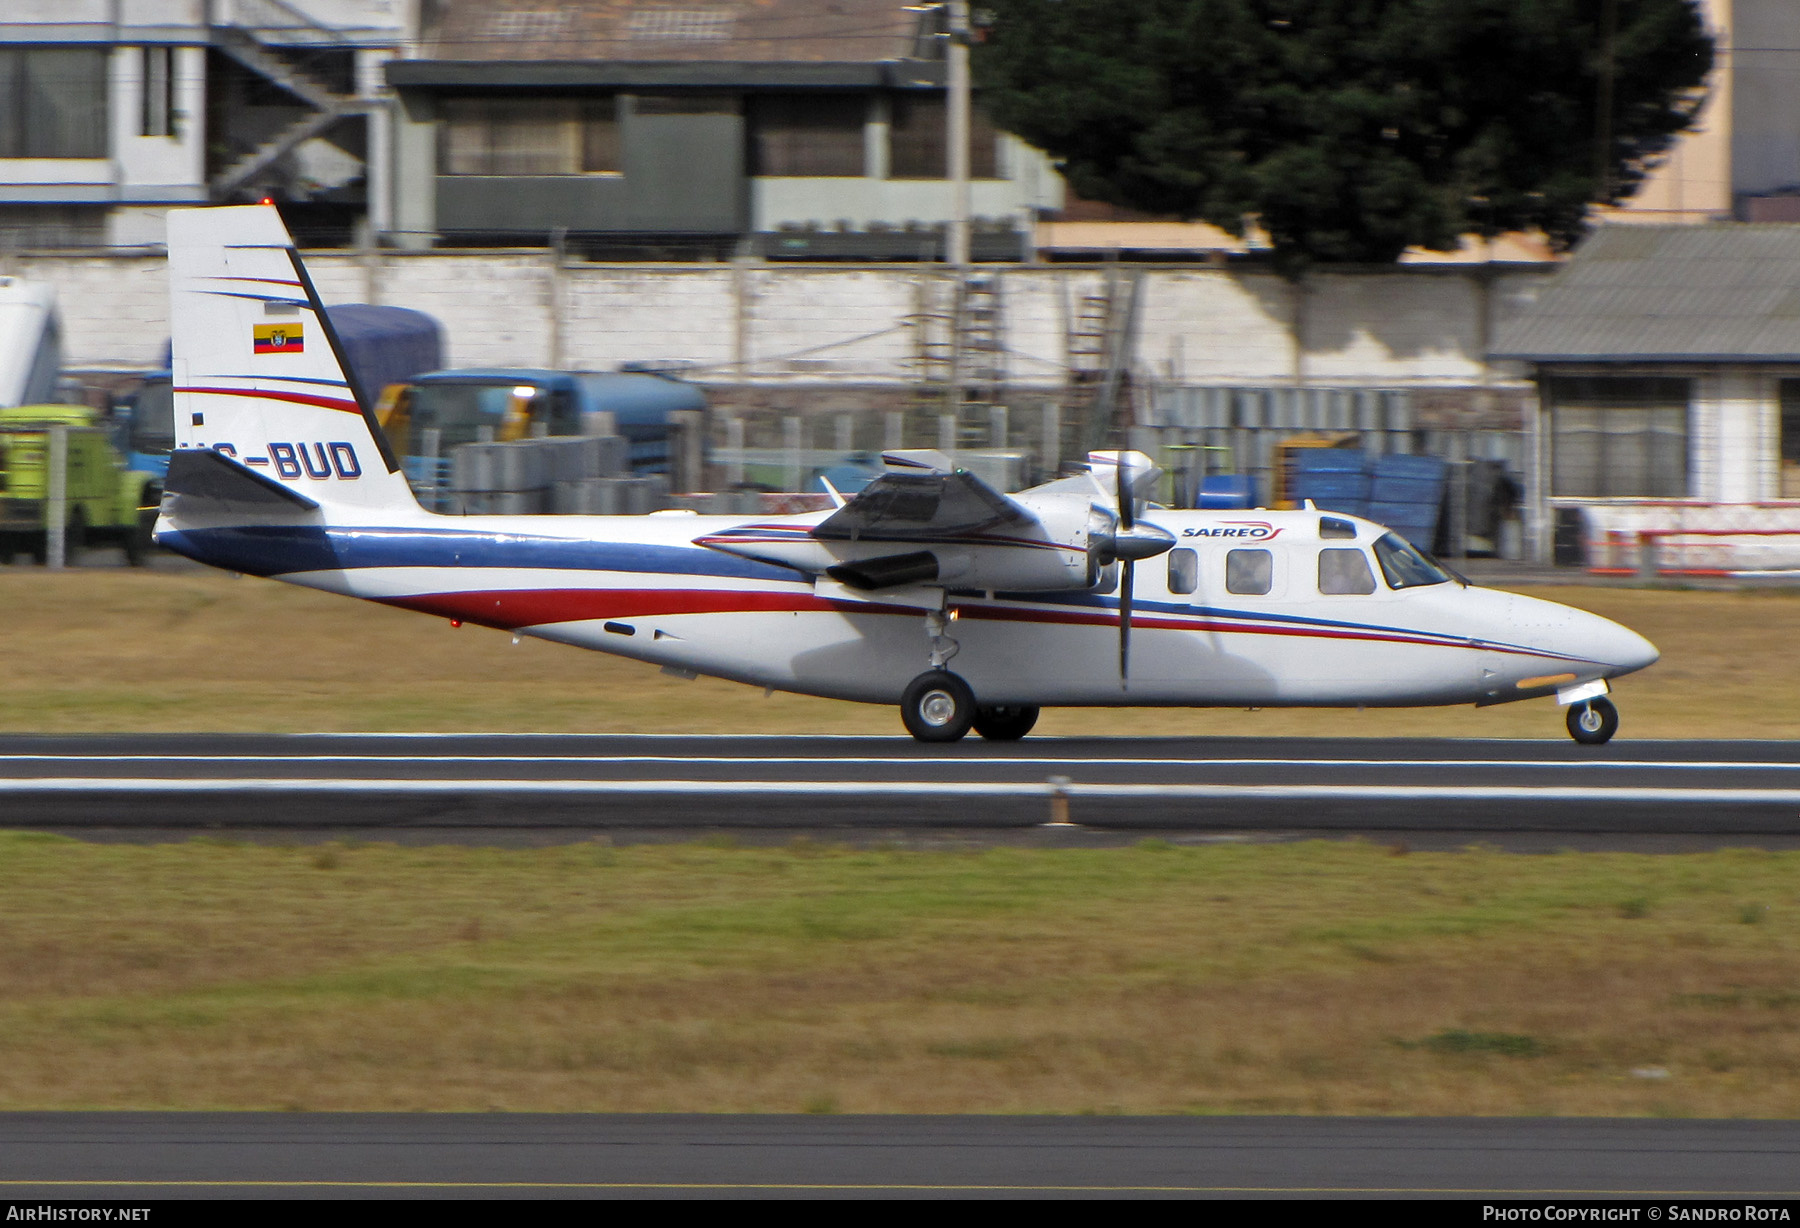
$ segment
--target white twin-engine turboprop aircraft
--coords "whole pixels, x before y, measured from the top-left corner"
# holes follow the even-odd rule
[[[249,206],[171,211],[168,221],[177,441],[156,534],[163,546],[215,566],[652,662],[679,676],[710,675],[779,690],[899,706],[906,728],[921,741],[1022,738],[1044,705],[1315,706],[1485,705],[1554,694],[1569,709],[1568,728],[1578,742],[1604,743],[1618,726],[1606,681],[1654,663],[1658,650],[1632,631],[1582,610],[1465,584],[1379,525],[1327,511],[1147,511],[1137,497],[1155,471],[1139,453],[1092,453],[1088,472],[1006,496],[932,452],[891,453],[883,476],[830,512],[748,519],[673,512],[631,517],[447,516],[422,511],[337,350],[330,323],[274,207]]]

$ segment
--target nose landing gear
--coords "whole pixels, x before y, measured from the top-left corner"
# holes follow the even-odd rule
[[[1616,706],[1603,696],[1570,705],[1567,711],[1566,722],[1569,733],[1574,740],[1585,745],[1599,745],[1608,742],[1618,730],[1619,716]]]

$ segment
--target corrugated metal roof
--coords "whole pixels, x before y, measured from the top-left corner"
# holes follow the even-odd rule
[[[1800,361],[1800,224],[1725,224],[1702,226],[1612,225],[1598,229],[1529,304],[1497,329],[1491,357],[1547,362],[1693,361]]]

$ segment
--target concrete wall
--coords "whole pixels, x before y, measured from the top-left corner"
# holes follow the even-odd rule
[[[627,360],[698,363],[697,377],[723,381],[902,382],[912,378],[916,313],[947,276],[942,266],[822,264],[558,264],[546,251],[439,251],[418,253],[325,251],[308,254],[307,264],[327,302],[376,302],[423,309],[443,322],[452,363],[609,368]],[[1051,389],[1065,381],[1068,333],[1084,298],[1105,293],[1108,278],[1137,277],[1141,284],[1136,369],[1145,376],[1185,383],[1465,386],[1521,380],[1525,372],[1484,362],[1485,339],[1548,273],[1543,270],[1421,269],[1317,274],[1302,290],[1265,272],[1156,266],[1110,273],[1101,265],[996,266],[1009,383]],[[168,337],[164,259],[155,252],[15,254],[5,271],[51,282],[59,290],[72,365],[150,364]]]
[[[311,252],[308,266],[327,302],[376,302],[419,308],[443,322],[453,363],[608,368],[629,360],[699,363],[701,378],[833,382],[902,382],[913,376],[914,320],[929,285],[945,278],[943,266],[784,264],[560,264],[541,251],[379,253]],[[1485,339],[1546,271],[1421,270],[1318,274],[1301,291],[1270,273],[1219,269],[1150,267],[1132,271],[1141,283],[1136,367],[1143,375],[1186,383],[1460,386],[1521,379],[1523,372],[1484,363]],[[7,270],[58,287],[73,365],[154,362],[168,334],[163,257],[143,252],[16,254]],[[1009,383],[1050,389],[1065,381],[1068,333],[1083,298],[1104,293],[1109,275],[1104,266],[996,266]]]

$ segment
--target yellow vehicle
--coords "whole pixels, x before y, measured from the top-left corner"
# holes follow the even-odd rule
[[[70,557],[88,545],[120,544],[132,565],[141,565],[149,554],[158,493],[152,475],[128,470],[90,408],[66,405],[37,405],[0,409],[0,562],[10,562],[17,552],[27,552],[40,562],[47,558],[51,484],[50,473],[51,427],[67,427],[65,542]]]

